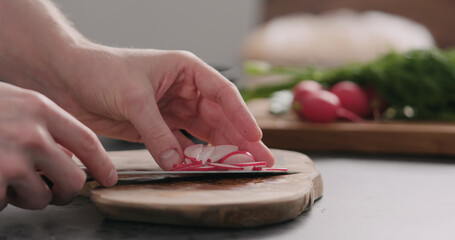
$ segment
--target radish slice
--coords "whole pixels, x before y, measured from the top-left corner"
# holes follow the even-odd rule
[[[249,162],[241,163],[233,164],[231,165],[242,167],[257,166],[266,166],[267,164],[268,163],[262,161],[260,162]]]
[[[204,166],[201,164],[192,163],[190,164],[185,164],[179,167],[172,168],[170,171],[184,171],[194,169],[196,167]]]
[[[260,171],[264,168],[263,167],[259,167],[255,166],[255,168],[254,166],[252,170],[255,171]]]
[[[208,163],[208,166],[213,166],[217,168],[217,170],[245,170],[243,169],[245,168],[232,165],[219,163]]]
[[[286,168],[264,168],[261,170],[270,171],[288,171],[288,169]]]
[[[232,152],[235,152],[239,150],[239,147],[234,145],[219,145],[214,147],[215,149],[211,155],[210,154],[209,158],[211,161],[212,162],[216,162],[218,161],[227,155]]]
[[[193,161],[195,161],[203,149],[203,144],[196,144],[194,145],[188,146],[184,151],[184,157],[185,157]]]
[[[197,161],[201,161],[204,166],[211,155],[215,150],[215,147],[211,146],[204,146],[201,152],[200,153],[197,157]]]
[[[255,166],[246,166],[242,168],[244,169],[242,170],[249,171],[253,171],[254,167]]]
[[[254,162],[255,160],[253,156],[248,152],[244,151],[235,151],[237,152],[232,152],[224,157],[218,161],[219,163],[230,164],[236,164],[243,163]]]
[[[186,164],[190,164],[194,162],[190,159],[186,158],[185,157],[183,163]]]

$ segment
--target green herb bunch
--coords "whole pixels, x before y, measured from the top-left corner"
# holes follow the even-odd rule
[[[455,52],[451,50],[430,49],[432,50],[415,50],[405,53],[390,53],[371,62],[360,64],[350,64],[343,67],[332,69],[301,68],[293,67],[280,67],[258,68],[250,64],[245,65],[246,72],[251,75],[264,74],[286,74],[291,76],[291,81],[279,84],[252,89],[245,89],[241,92],[245,100],[261,97],[268,97],[272,93],[279,90],[290,89],[300,81],[308,79],[315,80],[329,87],[337,82],[347,80],[355,82],[362,86],[371,86],[375,88],[377,93],[387,102],[390,108],[396,111],[395,118],[405,118],[401,111],[406,107],[411,107],[414,112],[413,119],[424,120],[440,120],[455,121]]]

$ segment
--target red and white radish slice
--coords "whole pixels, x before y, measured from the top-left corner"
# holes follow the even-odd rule
[[[183,163],[186,164],[190,164],[194,162],[192,161],[190,161],[192,160],[185,157]]]
[[[207,161],[211,155],[215,150],[215,147],[211,146],[204,146],[202,150],[197,157],[196,160],[201,162],[205,165]]]
[[[218,171],[219,170],[244,170],[244,168],[242,167],[240,167],[228,164],[216,163],[209,163],[206,165],[216,167]]]
[[[169,171],[190,171],[195,168],[203,166],[202,164],[198,163],[191,163],[189,164],[181,164],[180,166],[176,166]]]
[[[235,152],[239,150],[239,147],[234,145],[219,145],[213,147],[215,148],[213,152],[209,157],[209,158],[211,161],[212,162],[216,162],[218,161],[230,153]]]
[[[184,157],[189,159],[192,161],[196,161],[197,159],[197,158],[202,151],[203,149],[203,144],[197,144],[189,146],[184,150]]]
[[[267,164],[267,162],[261,161],[259,162],[248,162],[242,163],[232,164],[232,165],[240,167],[258,166],[266,166]]]
[[[242,168],[244,169],[242,170],[249,171],[253,171],[254,167],[255,166],[246,166]]]
[[[218,161],[219,163],[230,164],[237,164],[250,162],[254,162],[255,160],[253,156],[248,152],[244,151],[236,151],[230,153]]]

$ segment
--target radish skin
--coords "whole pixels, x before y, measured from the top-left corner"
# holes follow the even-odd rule
[[[301,116],[311,122],[327,123],[336,121],[335,120],[339,117],[345,118],[352,121],[357,122],[364,120],[353,113],[346,109],[342,108],[340,101],[338,97],[332,93],[328,91],[323,90],[315,94],[313,94],[305,98],[300,102],[301,108],[299,112],[300,116]]]
[[[232,164],[237,164],[242,163],[251,162],[255,161],[254,157],[248,152],[244,151],[235,151],[237,152],[233,152],[227,155],[218,161],[219,163]]]
[[[361,117],[367,117],[371,112],[371,108],[369,103],[369,99],[367,94],[360,86],[355,83],[351,81],[342,81],[337,83],[330,88],[330,92],[336,95],[339,99],[342,107],[352,112]]]
[[[228,164],[216,163],[208,163],[208,166],[212,166],[218,168],[216,169],[227,170],[244,170],[244,168],[242,167],[240,167]]]

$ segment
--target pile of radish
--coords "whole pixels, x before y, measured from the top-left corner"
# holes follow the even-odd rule
[[[293,108],[299,115],[301,117],[311,122],[315,122],[326,123],[335,121],[337,118],[341,118],[356,122],[364,121],[362,119],[372,114],[374,108],[373,101],[376,101],[376,97],[374,89],[372,87],[368,92],[355,83],[350,81],[341,81],[334,85],[328,90],[324,90],[321,84],[312,80],[305,80],[296,85],[293,90],[294,95]]]
[[[237,171],[247,170],[250,171],[287,171],[287,168],[266,168],[267,163],[263,161],[256,161],[254,157],[247,151],[240,151],[238,146],[232,145],[227,145],[209,146],[201,144],[196,144],[187,147],[184,151],[184,161],[178,164],[174,164],[172,171],[226,171],[230,170]]]

